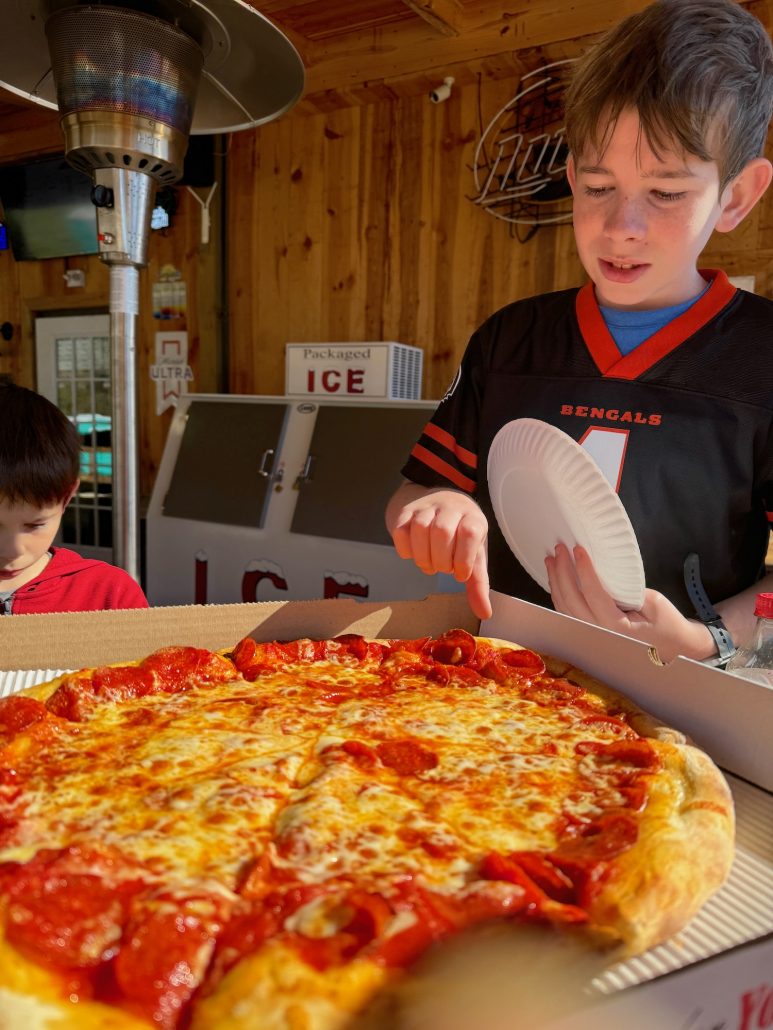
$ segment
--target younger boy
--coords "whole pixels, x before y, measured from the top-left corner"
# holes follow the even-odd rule
[[[751,629],[754,592],[771,588],[772,577],[762,580],[769,529],[766,512],[773,511],[773,302],[733,288],[722,271],[698,270],[697,259],[713,231],[729,232],[745,217],[769,185],[773,170],[763,154],[773,99],[773,47],[761,23],[733,0],[659,0],[613,29],[578,65],[566,100],[565,125],[571,154],[567,171],[574,198],[574,229],[579,255],[591,282],[582,288],[516,302],[496,313],[472,336],[457,377],[402,471],[408,479],[391,500],[386,518],[398,552],[428,573],[449,571],[466,584],[471,605],[480,618],[489,616],[488,568],[495,588],[654,644],[666,661],[678,654],[702,660],[731,653],[728,635],[741,641]],[[554,424],[579,442],[590,430],[627,434],[620,458],[618,493],[636,531],[649,588],[640,612],[623,612],[603,588],[585,551],[570,551],[558,541],[546,564],[551,591],[548,596],[515,560],[496,524],[486,482],[487,453],[499,428],[520,416]],[[710,625],[711,605],[700,607],[686,583],[698,577],[688,555],[698,554],[705,589],[727,625]]]
[[[98,560],[86,559],[69,550],[52,546],[66,507],[78,487],[80,445],[76,429],[59,409],[37,393],[11,384],[1,384],[0,389],[0,614],[23,614],[149,607],[139,585],[124,571]]]

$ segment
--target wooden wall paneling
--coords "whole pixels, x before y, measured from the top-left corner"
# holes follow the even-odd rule
[[[364,266],[362,251],[365,241],[360,232],[359,198],[360,194],[359,143],[362,137],[363,108],[355,108],[345,112],[332,112],[324,121],[324,137],[326,194],[323,200],[323,245],[325,254],[325,276],[322,287],[319,333],[326,326],[326,338],[332,341],[347,341],[367,338],[365,332],[366,277],[362,273]]]
[[[387,191],[383,198],[388,229],[385,259],[384,338],[411,345],[418,345],[430,327],[434,279],[437,273],[433,259],[438,228],[432,204],[435,173],[434,126],[425,119],[420,97],[402,99],[389,105],[390,139],[388,148],[384,147],[384,140],[374,140],[373,160],[376,165],[381,161],[388,164],[390,178],[385,184]]]
[[[330,184],[327,156],[330,143],[320,122],[311,127],[312,131],[304,132],[301,121],[294,120],[285,139],[287,147],[284,156],[285,167],[289,170],[290,186],[286,216],[289,224],[287,295],[279,295],[263,307],[262,323],[267,349],[271,347],[271,303],[289,307],[288,338],[273,339],[273,354],[268,359],[271,368],[270,393],[282,392],[284,388],[284,346],[285,342],[329,340],[330,294],[331,287],[329,242],[327,232],[327,200]],[[349,111],[349,119],[355,118],[354,112]],[[327,312],[327,325],[322,324]]]
[[[358,145],[358,191],[360,266],[359,274],[364,283],[364,338],[370,340],[387,339],[391,332],[397,332],[389,321],[386,300],[391,293],[392,219],[390,215],[390,202],[395,180],[395,145],[393,111],[393,103],[379,103],[363,108]]]
[[[434,282],[430,284],[433,324],[419,343],[424,346],[427,369],[425,380],[425,396],[438,398],[450,384],[473,326],[477,306],[473,300],[483,267],[487,263],[486,246],[489,220],[465,198],[472,193],[471,157],[471,133],[467,131],[463,98],[471,93],[472,88],[456,93],[441,105],[433,105],[426,96],[421,98],[424,117],[434,129],[431,140],[435,169],[433,186],[434,260]]]
[[[282,161],[281,135],[290,133],[285,123],[271,123],[263,132],[244,131],[230,137],[227,162],[228,206],[227,251],[228,257],[229,389],[235,393],[277,392],[266,388],[265,378],[270,372],[270,361],[265,360],[265,343],[261,338],[261,314],[264,304],[270,303],[281,336],[286,334],[290,299],[287,292],[288,225],[287,220],[289,174]]]

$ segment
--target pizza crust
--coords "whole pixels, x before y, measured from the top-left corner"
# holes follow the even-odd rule
[[[352,1018],[393,978],[384,968],[364,959],[356,959],[346,965],[321,973],[307,965],[294,950],[279,942],[273,942],[236,965],[217,986],[213,994],[199,1002],[191,1024],[191,1030],[267,1030],[349,1030]]]

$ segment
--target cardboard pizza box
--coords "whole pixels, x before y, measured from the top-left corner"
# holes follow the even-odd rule
[[[46,672],[139,658],[168,644],[189,644],[216,649],[229,647],[247,634],[263,640],[357,632],[369,636],[413,637],[457,627],[507,639],[559,656],[620,689],[662,719],[688,733],[726,772],[736,803],[739,848],[730,880],[678,937],[634,959],[617,963],[587,985],[588,1002],[548,1030],[764,1030],[773,1024],[773,691],[682,658],[665,667],[654,664],[647,645],[515,599],[494,595],[494,616],[481,626],[470,611],[464,594],[443,594],[417,601],[365,602],[352,600],[304,601],[164,608],[134,611],[22,616],[0,619],[0,671],[0,697],[46,677]],[[503,1029],[517,1026],[518,998],[502,983]]]

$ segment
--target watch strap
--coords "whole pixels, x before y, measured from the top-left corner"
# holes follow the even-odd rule
[[[721,617],[710,601],[703,585],[700,574],[700,560],[697,553],[689,553],[684,563],[684,580],[687,591],[699,619],[708,629],[717,646],[718,656],[705,663],[723,667],[737,650],[731,636]]]

